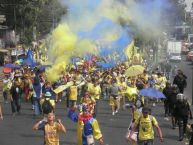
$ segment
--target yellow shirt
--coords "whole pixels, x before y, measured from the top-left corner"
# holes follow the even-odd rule
[[[149,75],[147,74],[143,76],[144,80],[147,81],[148,81]]]
[[[3,80],[3,91],[8,91],[11,87],[10,86],[12,85],[10,81],[8,80]]]
[[[157,85],[161,85],[161,84],[163,80],[163,78],[161,77],[159,77],[155,80],[157,81]]]
[[[120,82],[120,77],[118,76],[116,77],[115,78],[117,82],[118,85]]]
[[[126,82],[121,82],[117,85],[119,85],[121,89],[121,91],[120,91],[123,96],[123,93],[125,93],[127,88],[127,86]]]
[[[96,100],[100,99],[101,89],[99,85],[95,86],[94,85],[90,88],[91,90],[90,89],[91,97],[92,95],[95,100]]]
[[[90,93],[92,89],[93,85],[92,83],[88,83],[87,86],[88,92]]]
[[[77,86],[70,86],[69,90],[70,88],[69,99],[70,100],[75,100],[76,101],[77,100],[78,90]]]
[[[163,88],[165,88],[167,80],[167,79],[164,75],[162,78],[162,84],[161,84]]]
[[[53,125],[46,124],[45,127],[45,145],[59,145],[59,135],[60,125],[59,124],[55,122]]]
[[[138,118],[135,122],[135,124],[139,124],[139,140],[145,140],[154,139],[154,134],[153,125],[156,126],[158,125],[158,123],[156,119],[154,118],[156,117],[150,116],[152,117],[151,119],[149,115],[147,118],[142,117],[144,116],[142,114],[142,116]]]

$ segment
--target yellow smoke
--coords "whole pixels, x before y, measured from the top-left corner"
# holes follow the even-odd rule
[[[49,59],[52,63],[52,68],[51,68],[46,71],[47,77],[48,80],[52,82],[58,80],[61,74],[61,73],[65,71],[67,66],[70,62],[70,58],[73,56],[79,56],[81,57],[85,55],[86,53],[93,54],[97,55],[96,47],[94,43],[89,40],[85,39],[81,40],[78,40],[77,34],[73,32],[67,24],[60,24],[52,33],[51,37],[49,38],[50,40],[50,47],[48,53],[48,57]]]
[[[77,38],[75,34],[70,30],[67,24],[60,24],[53,32],[51,38],[52,44],[51,55],[57,56],[56,57],[65,55],[65,56],[69,58],[70,53],[74,50],[77,40]]]
[[[84,39],[80,41],[77,45],[76,49],[74,53],[75,56],[79,56],[82,57],[86,54],[85,53],[96,55],[98,54],[98,53],[95,48],[96,48],[95,44],[90,41],[86,39]]]
[[[50,38],[50,46],[48,54],[49,56],[49,60],[51,60],[53,67],[49,69],[46,71],[47,77],[48,80],[53,82],[54,81],[58,79],[61,73],[61,72],[65,71],[66,67],[67,66],[75,48],[77,42],[77,38],[75,34],[70,30],[67,24],[60,24],[52,33],[51,37]]]

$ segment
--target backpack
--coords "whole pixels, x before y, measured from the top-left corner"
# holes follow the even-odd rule
[[[137,126],[137,132],[139,133],[140,124],[142,116],[142,114],[139,119],[139,122]],[[151,122],[153,128],[153,116],[151,115],[149,115],[149,117],[151,121]]]
[[[50,100],[45,99],[42,105],[42,109],[44,114],[47,114],[52,112],[53,111],[53,107],[50,102]]]
[[[176,109],[177,107],[176,112],[177,115],[178,113],[178,116],[182,116],[180,117],[184,116],[188,116],[189,114],[189,109],[190,111],[189,106],[189,105],[187,101],[179,102],[179,100],[176,104]]]

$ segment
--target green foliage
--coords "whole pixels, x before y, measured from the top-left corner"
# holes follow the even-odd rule
[[[59,4],[58,0],[13,0],[8,2],[5,0],[3,0],[2,5],[0,1],[1,6],[5,7],[3,10],[4,13],[9,14],[5,17],[7,17],[7,23],[10,29],[14,29],[16,30],[16,34],[20,34],[20,41],[25,44],[29,45],[34,39],[38,39],[47,34],[55,27],[60,20],[61,16],[65,14],[66,10],[66,9]],[[33,37],[36,36],[36,38]],[[0,11],[1,13],[1,8]]]

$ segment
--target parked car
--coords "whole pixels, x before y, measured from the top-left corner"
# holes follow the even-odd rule
[[[172,62],[181,62],[181,55],[177,53],[176,54],[174,53],[170,56],[169,60]]]

